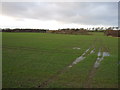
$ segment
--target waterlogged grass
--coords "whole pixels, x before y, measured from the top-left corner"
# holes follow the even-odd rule
[[[73,88],[84,88],[84,83],[85,85],[88,75],[88,74],[91,69],[92,68],[96,58],[96,56],[94,53],[93,55],[86,57],[86,59],[75,65],[66,72],[58,76],[60,77],[55,81],[52,83],[47,86],[51,88],[52,88],[56,87],[54,88],[59,88],[59,86],[66,88],[64,87],[68,88],[66,87]]]
[[[92,33],[92,35],[71,35],[59,34],[37,33],[3,33],[2,40],[3,38],[3,51],[2,53],[3,73],[2,77],[3,81],[2,82],[3,88],[17,88],[15,87],[24,88],[28,88],[37,87],[45,81],[50,79],[51,76],[56,75],[58,76],[44,87],[53,88],[81,88],[85,88],[85,84],[90,73],[96,60],[98,51],[99,51],[99,48],[105,48],[107,47],[110,54],[110,56],[104,58],[91,81],[91,83],[92,87],[96,87],[100,88],[101,87],[108,88],[117,87],[118,81],[118,38],[104,36],[103,33]],[[58,75],[56,73],[61,70],[63,69],[70,64],[78,57],[82,55],[90,46],[92,48],[90,49],[96,48],[95,53],[86,56],[86,58],[82,61],[70,68],[65,72]],[[79,46],[80,50],[74,49],[72,48]]]
[[[97,72],[96,73],[96,74],[92,83],[93,87],[98,88],[102,87],[103,88],[113,88],[118,87],[118,38],[114,37],[101,37],[103,41],[104,45],[106,45],[109,49],[110,56],[109,57],[105,57],[104,60],[105,61],[102,61],[100,66]]]

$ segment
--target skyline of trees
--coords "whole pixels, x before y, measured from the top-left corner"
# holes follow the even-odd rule
[[[120,30],[120,27],[94,27],[90,28],[66,28],[56,29],[59,30],[77,30],[75,31],[80,30],[86,30],[95,31],[108,30]],[[39,29],[29,28],[13,28],[15,29],[7,28],[2,28],[4,29],[0,28],[0,30],[4,31],[5,30],[22,30],[20,31],[25,30],[32,30],[36,31],[43,30],[50,30],[48,29],[41,29],[37,28]]]

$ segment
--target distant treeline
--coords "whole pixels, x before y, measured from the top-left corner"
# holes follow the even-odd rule
[[[49,30],[45,29],[2,29],[2,32],[38,32],[45,33]]]
[[[45,33],[49,33],[64,34],[76,34],[80,35],[78,34],[83,35],[90,35],[90,32],[104,32],[105,35],[109,36],[120,37],[120,28],[118,27],[110,27],[106,28],[102,27],[99,27],[95,28],[86,28],[88,29],[80,28],[65,28],[56,30],[42,29],[18,29],[20,28],[12,29],[8,29],[10,28],[5,29],[1,29],[2,32],[34,32]]]
[[[89,33],[86,29],[82,28],[78,29],[71,29],[67,28],[65,29],[61,29],[49,31],[50,33],[63,34],[78,34],[85,35],[89,35]]]

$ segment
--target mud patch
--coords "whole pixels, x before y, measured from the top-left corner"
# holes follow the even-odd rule
[[[61,70],[57,72],[55,73],[57,74],[55,74],[45,81],[40,84],[39,86],[35,87],[36,88],[46,88],[44,87],[48,86],[48,84],[53,82],[54,81],[58,79],[59,75],[64,74],[62,73],[68,72],[66,71],[70,69],[67,67],[66,67]]]

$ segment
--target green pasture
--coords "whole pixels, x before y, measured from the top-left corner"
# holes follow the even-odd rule
[[[61,34],[39,33],[8,33],[4,32],[3,34],[2,32],[2,87],[5,88],[37,88],[43,83],[47,80],[49,80],[51,76],[56,76],[56,77],[45,85],[44,88],[87,88],[86,84],[90,73],[96,60],[99,49],[102,48],[103,52],[107,50],[110,54],[110,56],[104,58],[99,67],[94,74],[90,82],[91,88],[117,88],[118,86],[118,65],[119,67],[118,60],[118,38],[116,37],[105,36],[103,33],[99,32],[98,33],[92,32],[91,34],[93,35],[75,35]],[[62,70],[74,61],[77,57],[81,56],[87,48],[95,49],[95,53],[89,55],[82,61],[70,68],[66,71],[62,73],[58,74],[57,73],[57,72]],[[79,47],[81,49],[72,49],[75,47]]]

